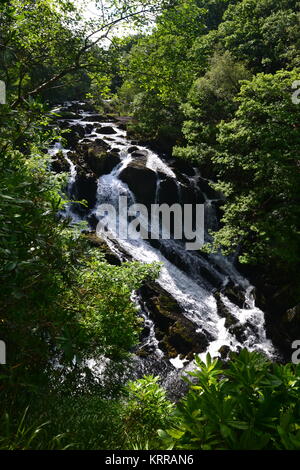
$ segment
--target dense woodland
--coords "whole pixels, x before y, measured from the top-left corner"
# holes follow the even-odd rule
[[[7,365],[0,365],[0,449],[275,449],[300,449],[300,366],[291,363],[292,341],[300,339],[299,231],[300,209],[299,189],[300,105],[291,97],[298,95],[293,85],[300,77],[300,3],[296,0],[127,0],[98,1],[99,15],[89,20],[74,0],[7,0],[0,3],[0,79],[6,83],[7,103],[0,105],[0,251],[1,255],[0,338],[7,344]],[[265,312],[274,343],[283,353],[284,360],[275,362],[256,352],[232,353],[228,362],[208,357],[206,365],[198,359],[184,396],[175,404],[161,386],[159,377],[148,376],[129,381],[131,354],[138,342],[142,325],[131,295],[147,281],[156,280],[161,266],[128,262],[116,267],[108,263],[103,252],[88,242],[80,225],[75,227],[57,214],[69,203],[63,193],[69,175],[53,171],[47,150],[54,141],[68,138],[53,122],[52,108],[66,100],[84,100],[98,112],[106,112],[104,100],[110,100],[109,113],[129,117],[127,135],[158,150],[167,158],[175,158],[197,167],[211,182],[211,187],[226,196],[220,210],[221,226],[205,250],[236,254],[236,262],[257,289],[257,303]],[[86,364],[86,359],[105,357],[109,363],[101,378],[93,375]],[[114,27],[126,23],[128,33],[114,34]]]

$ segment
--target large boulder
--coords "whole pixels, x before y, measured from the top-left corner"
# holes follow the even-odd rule
[[[99,139],[99,141],[89,142],[83,142],[76,147],[76,152],[69,154],[69,158],[77,165],[80,167],[81,171],[93,174],[95,178],[99,178],[101,176],[105,174],[109,174],[115,166],[119,164],[121,160],[118,154],[109,152],[110,147],[106,142]]]
[[[73,120],[77,119],[81,119],[82,117],[80,114],[73,112],[66,108],[62,108],[61,110],[56,113],[59,117],[61,119],[69,119]]]
[[[175,203],[179,203],[180,202],[180,198],[179,189],[177,181],[173,178],[168,177],[164,174],[160,174],[160,180],[158,193],[157,198],[158,196],[158,201],[156,201],[160,204],[166,203],[171,205]]]
[[[157,176],[155,172],[145,166],[145,161],[131,161],[127,167],[123,169],[119,176],[120,179],[127,184],[131,191],[135,194],[137,201],[144,204],[148,206],[155,202],[155,198],[157,182]]]
[[[71,125],[71,127],[68,126],[70,132],[64,133],[63,137],[66,139],[67,143],[67,147],[71,149],[75,149],[77,145],[79,140],[83,138],[85,134],[85,128],[79,124],[74,124],[76,125]]]
[[[95,112],[94,106],[91,103],[87,102],[80,102],[76,101],[71,103],[64,109],[71,111],[78,114],[79,113],[83,111],[88,112]]]
[[[69,172],[70,170],[70,166],[66,159],[65,158],[62,152],[58,152],[53,158],[52,162],[51,163],[51,170],[55,172],[56,173]]]
[[[86,134],[90,134],[91,133],[93,129],[93,125],[91,124],[87,124],[85,127],[85,132]]]
[[[235,304],[240,308],[244,308],[246,299],[245,298],[245,294],[240,286],[236,284],[231,280],[229,280],[223,289],[222,292],[225,296],[227,296],[230,301]]]
[[[80,137],[81,138],[83,138],[84,137],[86,132],[85,131],[85,126],[80,125],[82,124],[76,123],[78,124],[75,124],[71,126],[71,130],[72,130],[77,133]]]
[[[213,183],[213,181],[200,177],[199,178],[197,184],[201,192],[205,194],[208,199],[221,199],[221,195],[220,193],[215,191],[211,186],[211,183]]]
[[[191,164],[186,161],[187,160],[181,159],[177,159],[173,161],[171,166],[174,172],[177,174],[177,172],[180,174],[184,174],[189,176],[193,176],[195,175],[195,171]]]
[[[120,158],[117,153],[98,152],[92,147],[88,149],[86,157],[86,162],[88,166],[94,173],[98,177],[99,177],[105,174],[109,174],[120,162]]]
[[[177,203],[184,204],[190,204],[195,205],[204,203],[204,198],[191,183],[187,178],[180,181],[165,174],[159,172],[160,182],[158,194],[158,200],[160,204],[164,203],[171,204]]]
[[[132,153],[139,150],[138,147],[134,146],[132,146],[128,148],[128,153]]]
[[[159,341],[160,348],[166,353],[167,357],[172,358],[180,355],[192,360],[195,353],[202,353],[207,349],[209,342],[213,339],[208,332],[198,332],[196,325],[185,317],[181,308],[175,299],[161,287],[156,283],[151,282],[144,285],[139,291],[140,297],[150,314],[150,316],[154,323],[156,337]]]
[[[132,157],[135,158],[139,159],[140,158],[144,158],[148,156],[148,152],[145,150],[136,150],[132,152],[130,153],[132,153]]]
[[[112,135],[118,133],[112,128],[114,127],[108,126],[101,126],[103,127],[99,127],[96,129],[97,133],[105,135]]]
[[[102,146],[103,147],[107,150],[111,147],[110,146],[107,142],[107,141],[104,140],[97,137],[94,141],[98,146]]]
[[[106,117],[102,115],[98,114],[92,114],[94,115],[87,116],[82,119],[83,121],[90,122],[101,122],[106,120]]]
[[[87,174],[79,170],[76,177],[74,187],[74,198],[78,201],[85,200],[87,204],[85,205],[77,203],[73,203],[73,209],[81,215],[85,215],[87,213],[92,209],[93,209],[96,203],[97,185],[97,180],[93,174]]]

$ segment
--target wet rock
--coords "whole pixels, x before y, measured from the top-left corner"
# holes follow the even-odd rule
[[[56,121],[58,125],[60,128],[61,129],[68,129],[72,126],[72,122],[71,122],[67,120],[58,120]]]
[[[98,177],[102,176],[102,175],[111,173],[114,167],[118,165],[121,161],[119,157],[116,153],[96,153],[93,148],[89,148],[86,157],[86,161],[89,167],[95,174]]]
[[[193,176],[195,175],[195,171],[194,169],[186,160],[176,159],[172,164],[171,166],[174,172],[176,173],[178,172],[183,173],[189,176]]]
[[[88,241],[90,245],[94,247],[99,248],[104,255],[105,258],[108,263],[115,266],[120,266],[121,262],[117,255],[113,252],[112,251],[104,240],[97,236],[96,232],[89,232],[84,234],[85,237]]]
[[[70,103],[66,109],[73,112],[77,113],[77,114],[81,112],[81,111],[88,112],[95,112],[94,106],[91,103],[87,102],[77,102],[79,101]]]
[[[72,111],[66,108],[62,108],[59,112],[55,113],[58,114],[60,119],[67,119],[71,120],[80,119],[83,117],[78,113],[72,112]]]
[[[97,133],[105,135],[112,135],[118,133],[112,128],[114,127],[108,126],[104,126],[102,127],[98,127],[96,130]]]
[[[81,138],[83,138],[85,134],[85,127],[79,124],[76,124],[71,126],[71,130],[72,130],[78,134]]]
[[[67,144],[67,147],[71,149],[74,149],[78,143],[81,137],[73,130],[70,131],[70,132],[63,135],[63,136],[66,140]]]
[[[161,204],[165,203],[171,205],[175,203],[179,203],[180,199],[179,190],[177,182],[174,178],[170,178],[160,174],[161,177],[159,186],[158,197],[158,202]]]
[[[155,346],[152,344],[145,344],[144,346],[140,348],[136,351],[136,355],[140,357],[145,357],[145,358],[149,356],[155,352]]]
[[[95,214],[92,214],[88,216],[87,220],[89,224],[89,225],[93,231],[95,231],[97,227],[98,223],[98,220]]]
[[[94,115],[87,116],[83,118],[83,121],[90,122],[101,122],[106,120],[106,116],[98,114],[92,114]]]
[[[239,323],[235,324],[237,325],[231,326],[228,330],[230,334],[231,334],[242,344],[246,342],[248,337],[248,334],[246,330],[246,325],[242,325]]]
[[[112,148],[110,152],[113,153],[120,153],[121,150],[118,148]]]
[[[184,184],[186,185],[182,185],[181,194],[181,199],[183,204],[190,204],[194,205],[199,204],[204,204],[205,200],[203,194],[202,196],[201,192],[197,192],[194,187],[189,184]]]
[[[171,401],[176,402],[186,394],[188,390],[188,384],[182,379],[180,371],[176,370],[169,360],[159,357],[155,354],[149,354],[147,350],[145,355],[141,355],[134,357],[131,363],[131,378],[133,377],[136,379],[141,378],[146,375],[150,375],[159,376],[159,383],[167,391],[167,396]]]
[[[78,143],[79,140],[84,137],[85,133],[85,128],[78,124],[75,125],[72,125],[69,132],[64,134],[63,137],[66,139],[67,143],[67,147],[71,149],[74,149]]]
[[[120,158],[117,153],[108,153],[109,145],[104,141],[99,138],[99,141],[83,142],[76,147],[76,152],[72,153],[70,157],[75,164],[79,166],[82,171],[91,172],[95,175],[95,178],[99,178],[101,176],[105,174],[109,174],[115,166],[120,163]]]
[[[230,347],[228,345],[225,345],[221,346],[221,347],[218,352],[220,353],[221,359],[223,359],[224,360],[229,358],[229,355],[231,351]]]
[[[189,178],[174,178],[170,177],[163,173],[159,172],[158,174],[160,178],[159,199],[160,203],[174,204],[175,203],[196,205],[197,204],[203,204],[205,200],[201,193],[197,192],[195,188],[192,184]]]
[[[62,152],[58,152],[53,159],[51,165],[51,170],[55,172],[56,173],[68,172],[70,171],[70,167],[68,162],[66,160]]]
[[[197,184],[202,193],[204,193],[207,197],[209,199],[218,199],[220,198],[220,194],[215,191],[210,185],[211,181],[207,179],[200,177],[198,180]]]
[[[243,308],[245,303],[245,295],[241,287],[235,284],[230,280],[226,285],[222,292],[225,296],[227,296],[230,301],[238,306],[238,307]]]
[[[73,210],[81,215],[85,215],[89,210],[93,209],[96,203],[97,181],[94,174],[87,174],[84,172],[79,171],[76,177],[74,187],[74,199],[80,201],[84,200],[88,203],[85,206],[81,204],[75,203],[73,205]]]
[[[206,332],[196,332],[197,326],[184,316],[181,308],[175,299],[174,299],[162,288],[158,284],[152,283],[148,283],[141,288],[139,292],[142,300],[146,306],[155,325],[155,333],[157,338],[160,342],[160,347],[166,354],[168,358],[177,357],[179,354],[191,360],[195,353],[199,353],[204,352],[207,348],[211,339],[210,335]]]
[[[104,147],[106,150],[110,148],[110,146],[105,140],[98,138],[97,138],[93,141],[98,145]]]
[[[227,329],[235,325],[239,322],[237,318],[235,317],[234,316],[226,306],[222,300],[219,292],[215,292],[214,296],[216,300],[218,312],[219,316],[226,319],[225,324],[225,326]]]
[[[145,324],[140,334],[140,341],[142,341],[149,337],[151,331],[150,326],[149,326]]]
[[[83,102],[85,103],[81,103],[80,102],[79,109],[85,112],[95,112],[95,108],[94,107],[91,103],[87,102]]]
[[[132,153],[133,152],[138,151],[138,147],[134,146],[131,146],[130,148],[129,146],[128,153]]]
[[[92,132],[93,128],[94,127],[90,124],[87,124],[85,127],[85,133],[90,134]]]
[[[140,158],[144,158],[148,156],[148,152],[145,150],[136,150],[138,151],[133,151],[132,153],[132,157],[135,158],[139,159]]]
[[[119,176],[120,179],[128,185],[130,189],[135,195],[138,201],[139,202],[149,206],[150,204],[155,202],[155,197],[157,180],[157,176],[155,172],[145,166],[145,162],[134,161],[129,163],[127,167],[123,169]]]

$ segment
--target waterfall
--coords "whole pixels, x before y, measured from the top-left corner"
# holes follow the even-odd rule
[[[204,255],[200,252],[186,251],[183,242],[179,240],[160,240],[154,247],[149,240],[120,239],[116,231],[113,238],[108,234],[103,236],[111,249],[121,257],[124,252],[132,259],[145,263],[159,262],[163,264],[157,283],[175,299],[182,308],[184,315],[196,325],[197,331],[207,334],[211,339],[207,351],[200,356],[204,358],[208,351],[213,356],[219,355],[220,346],[226,346],[235,351],[245,346],[250,350],[259,350],[271,357],[276,353],[271,341],[266,338],[264,314],[255,304],[252,286],[236,269],[230,259],[218,254]],[[134,160],[128,149],[132,144],[126,139],[126,132],[110,122],[94,122],[92,131],[84,137],[94,141],[104,136],[96,130],[100,126],[112,126],[115,133],[107,139],[111,146],[120,150],[119,154],[121,161],[111,172],[100,177],[97,186],[97,204],[91,212],[99,220],[99,207],[103,204],[110,204],[117,208],[119,197],[126,196],[130,204],[136,201],[135,196],[126,184],[120,178],[120,174]],[[216,291],[226,286],[230,282],[244,294],[244,305],[238,306],[224,294],[220,294],[220,300],[244,331],[246,337],[245,341],[241,341],[225,327],[226,319],[220,316],[215,295]],[[153,196],[155,202],[159,201],[161,174],[172,179],[177,183],[179,197],[181,198],[181,184],[177,181],[175,173],[168,163],[146,147],[136,145],[137,149],[147,155],[146,167],[158,174],[156,192]],[[218,219],[214,203],[216,199],[209,199],[204,193],[206,221],[206,240],[211,239],[208,230],[218,228]],[[155,337],[153,322],[149,319],[149,315],[144,310],[143,315],[150,332],[147,340],[155,347],[157,358],[162,355]],[[66,155],[70,168],[70,177],[68,191],[72,191],[76,176],[76,167]],[[81,119],[73,119],[72,123],[84,126],[92,122],[84,120],[93,113],[81,112]],[[195,171],[195,177],[190,177],[191,185],[198,189],[199,174]],[[185,364],[177,357],[171,360],[173,366],[181,368]],[[69,206],[68,215],[76,218]],[[148,229],[148,219],[142,224]],[[127,221],[118,220],[119,224]],[[65,156],[67,150],[63,150]]]

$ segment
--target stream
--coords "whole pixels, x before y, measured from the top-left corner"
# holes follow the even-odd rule
[[[101,234],[112,251],[121,259],[127,254],[128,258],[144,263],[161,262],[162,268],[157,284],[180,304],[184,316],[194,324],[197,332],[205,334],[209,339],[209,346],[200,355],[203,360],[208,352],[213,356],[219,356],[220,347],[227,346],[233,352],[245,347],[251,351],[256,350],[264,352],[268,357],[273,357],[277,354],[270,340],[266,337],[264,313],[255,304],[255,292],[248,280],[239,273],[234,264],[234,257],[225,257],[220,254],[203,254],[199,251],[187,251],[182,240],[158,240],[154,243],[150,240],[121,239],[116,230],[113,237]],[[73,223],[88,219],[92,216],[97,220],[101,219],[100,204],[112,204],[118,212],[119,196],[126,196],[130,204],[138,202],[135,194],[123,180],[122,175],[135,159],[129,151],[133,144],[126,136],[126,131],[121,129],[115,122],[91,122],[92,112],[80,110],[81,103],[77,103],[80,112],[77,119],[68,119],[69,125],[81,126],[85,129],[88,124],[90,129],[79,142],[88,140],[93,143],[97,139],[104,139],[114,149],[120,160],[110,173],[100,176],[97,182],[96,205],[85,215],[81,217],[70,202],[63,215],[71,218]],[[159,344],[155,334],[155,326],[148,311],[139,295],[135,293],[132,299],[140,305],[148,334],[143,338],[141,346],[152,347],[152,364],[165,361],[169,373],[187,370],[192,367],[191,363],[179,356],[167,359]],[[144,155],[145,167],[158,175],[153,201],[160,204],[160,182],[166,180],[178,188],[178,197],[179,203],[183,186],[172,163],[145,147],[134,143],[136,151]],[[205,216],[205,240],[210,241],[209,230],[214,229],[218,226],[218,216],[216,208],[216,196],[201,191],[199,183],[201,176],[195,169],[193,175],[183,175],[184,180],[194,191],[199,193],[204,202]],[[54,157],[60,151],[64,156],[70,168],[70,173],[67,191],[69,198],[75,192],[77,168],[70,158],[69,149],[63,149],[60,143],[56,143],[48,152]],[[243,331],[243,341],[225,326],[226,318],[220,315],[215,293],[219,292],[221,302]],[[230,284],[240,292],[244,300],[242,306],[226,295],[226,288]],[[101,128],[112,127],[114,133],[108,136],[101,133]],[[143,359],[136,356],[138,367],[142,368]],[[64,103],[64,109],[70,107],[75,103]],[[147,219],[144,228],[149,229]],[[54,112],[59,112],[59,107]],[[125,222],[119,219],[119,223]]]

